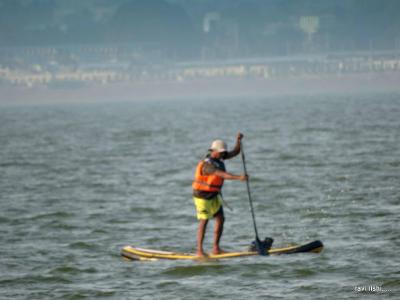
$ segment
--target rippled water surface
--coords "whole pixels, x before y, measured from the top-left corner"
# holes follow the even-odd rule
[[[186,102],[172,101],[96,104],[9,106],[0,106],[0,299],[212,299],[365,299],[400,298],[399,216],[400,212],[400,95],[395,95],[301,97]],[[224,138],[232,148],[238,130],[245,134],[244,142],[259,231],[264,236],[274,236],[276,246],[321,239],[326,246],[322,253],[269,257],[252,257],[214,262],[184,262],[180,261],[134,262],[121,259],[120,248],[127,244],[167,250],[194,251],[197,223],[191,197],[191,182],[196,164],[214,138]],[[226,250],[244,250],[254,238],[245,185],[240,182],[226,182],[224,196],[232,210],[225,209],[227,220],[222,244]],[[239,157],[227,162],[228,172],[241,173],[241,161]],[[355,292],[356,287],[376,286],[391,292]],[[210,225],[205,243],[206,249],[211,250],[212,229]]]

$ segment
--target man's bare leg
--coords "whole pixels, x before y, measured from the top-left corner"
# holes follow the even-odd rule
[[[200,220],[199,223],[197,235],[197,253],[196,251],[197,256],[202,257],[206,256],[205,255],[203,249],[203,242],[207,225],[208,224],[208,220]]]
[[[220,254],[225,252],[220,248],[219,244],[223,232],[224,220],[224,214],[222,210],[218,212],[218,213],[215,217],[214,233],[213,250],[212,254]]]

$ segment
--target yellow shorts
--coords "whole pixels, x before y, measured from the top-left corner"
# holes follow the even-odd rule
[[[203,220],[212,219],[222,206],[223,202],[222,197],[219,193],[217,196],[211,199],[205,199],[194,197],[193,198],[196,209],[197,215],[197,219],[199,220]]]

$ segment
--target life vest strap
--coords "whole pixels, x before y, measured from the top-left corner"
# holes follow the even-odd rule
[[[205,182],[197,180],[192,181],[198,184],[212,188],[216,188],[219,189],[223,186],[221,185],[215,185],[209,184]]]

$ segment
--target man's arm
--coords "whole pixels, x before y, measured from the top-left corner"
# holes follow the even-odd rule
[[[218,169],[213,165],[209,163],[205,163],[203,167],[202,173],[205,175],[209,175],[213,174],[218,176],[224,179],[231,180],[238,180],[245,181],[249,178],[248,177],[247,175],[235,175],[222,170]]]
[[[226,172],[225,172],[221,170],[217,170],[213,173],[216,175],[223,178],[223,179],[232,180],[237,180],[244,181],[248,180],[248,175],[236,175]]]
[[[242,137],[243,139],[243,134],[239,132],[237,135],[236,144],[233,150],[228,152],[227,153],[224,159],[228,159],[232,158],[236,156],[240,153],[241,149],[240,144]]]

